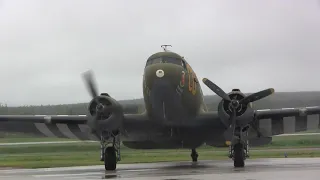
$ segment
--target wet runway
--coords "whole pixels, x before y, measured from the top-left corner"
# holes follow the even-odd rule
[[[238,180],[284,180],[288,179],[293,180],[299,179],[312,180],[319,180],[320,176],[320,158],[281,158],[277,159],[255,159],[246,161],[246,167],[242,168],[234,168],[232,160],[201,161],[196,164],[189,162],[150,163],[146,164],[119,164],[117,170],[112,172],[105,172],[104,167],[102,166],[89,166],[81,167],[59,168],[33,169],[0,170],[0,180],[31,180],[36,179],[40,180],[44,179],[49,180],[75,179],[80,180],[88,179],[92,180],[99,179],[128,179],[151,180],[155,179],[170,180],[197,180],[204,179],[227,180],[236,178]]]

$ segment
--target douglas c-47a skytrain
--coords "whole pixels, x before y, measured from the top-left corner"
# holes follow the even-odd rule
[[[303,131],[311,129],[317,129],[319,125],[312,127],[308,124],[308,118],[315,118],[319,119],[320,107],[313,107],[253,110],[251,103],[272,94],[274,89],[268,89],[246,96],[238,89],[234,89],[228,94],[208,79],[204,78],[203,83],[221,98],[217,111],[208,111],[204,102],[201,84],[189,63],[181,55],[166,50],[167,45],[163,45],[164,51],[155,53],[148,58],[145,66],[142,86],[146,111],[140,114],[124,114],[122,106],[107,93],[98,94],[90,71],[84,73],[84,79],[92,97],[88,105],[87,115],[0,115],[0,127],[2,122],[21,122],[21,124],[32,124],[34,130],[47,136],[85,140],[97,140],[101,142],[101,161],[104,161],[106,170],[115,170],[117,163],[120,159],[120,141],[126,146],[133,149],[165,149],[186,148],[191,150],[192,161],[197,161],[198,155],[195,149],[205,143],[213,147],[229,145],[229,157],[233,159],[235,167],[243,167],[249,152],[249,146],[258,146],[270,143],[273,135]],[[18,131],[23,131],[20,127]]]

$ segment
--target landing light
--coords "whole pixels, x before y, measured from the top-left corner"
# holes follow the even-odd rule
[[[164,71],[160,69],[156,71],[156,76],[160,78],[162,78],[164,75]]]

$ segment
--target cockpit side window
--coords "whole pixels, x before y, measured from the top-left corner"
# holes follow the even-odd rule
[[[186,64],[184,60],[181,60],[182,66],[185,70],[186,68]]]

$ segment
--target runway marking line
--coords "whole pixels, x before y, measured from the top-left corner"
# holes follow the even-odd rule
[[[35,175],[31,175],[34,177],[58,177],[75,176],[80,176],[97,175],[104,175],[103,172],[93,172],[89,173],[83,172],[84,173],[80,172],[79,173],[75,173],[59,174],[51,174]],[[145,171],[160,170],[158,169],[155,168],[151,169],[140,169],[124,170],[119,170],[113,173],[107,173],[107,175],[117,175],[117,173],[122,172],[141,172]]]
[[[81,173],[65,174],[53,174],[37,175],[31,175],[34,177],[59,177],[74,176],[79,176],[94,175],[99,175],[103,173],[100,172],[94,172],[90,173]]]

